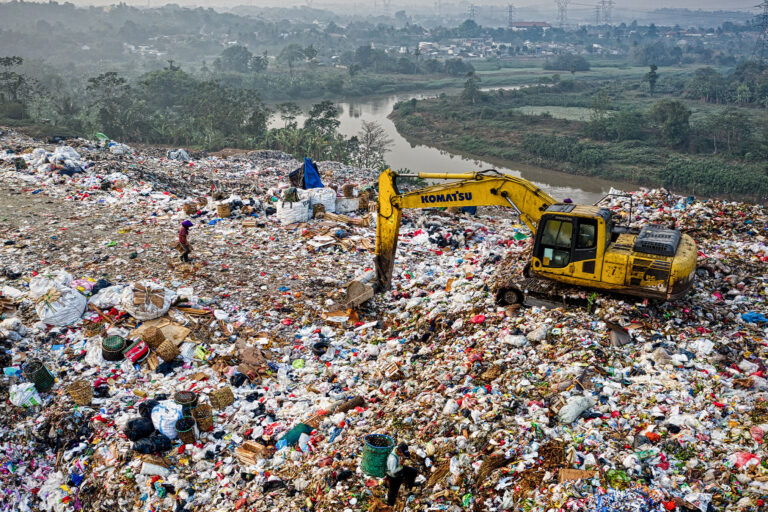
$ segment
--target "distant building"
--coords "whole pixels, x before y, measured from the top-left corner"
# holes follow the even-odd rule
[[[525,21],[516,21],[511,24],[510,28],[514,31],[520,31],[529,30],[535,28],[540,28],[544,30],[547,30],[551,28],[550,24],[545,22]]]

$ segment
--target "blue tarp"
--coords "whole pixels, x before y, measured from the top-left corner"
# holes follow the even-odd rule
[[[304,169],[304,189],[319,188],[325,188],[321,181],[317,168],[310,158],[305,158]]]

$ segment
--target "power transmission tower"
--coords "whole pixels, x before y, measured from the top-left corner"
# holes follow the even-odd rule
[[[381,2],[383,6],[383,14],[388,17],[390,14],[390,12],[391,0],[381,0]]]
[[[515,6],[512,4],[508,4],[507,7],[508,28],[512,28],[514,22],[515,14]]]
[[[560,28],[565,28],[567,24],[567,7],[570,0],[555,0],[558,8],[558,24]]]
[[[435,8],[437,12],[438,16],[438,17],[442,17],[442,4],[441,0],[436,0],[435,4]]]
[[[604,23],[609,25],[612,24],[612,9],[615,4],[614,0],[601,0],[602,14],[602,18]]]
[[[596,27],[600,25],[601,15],[601,6],[597,4],[594,8],[595,23]]]
[[[766,51],[768,31],[768,0],[763,0],[763,2],[755,7],[762,9],[762,12],[756,16],[756,24],[759,26],[760,30],[759,36],[756,44],[755,51],[759,59],[759,61],[762,65]]]
[[[470,4],[470,5],[468,9],[468,19],[474,20],[477,14],[478,8],[475,4]]]

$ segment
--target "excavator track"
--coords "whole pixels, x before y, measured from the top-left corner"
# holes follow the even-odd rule
[[[530,261],[530,248],[521,255],[508,255],[498,266],[493,278],[492,289],[499,305],[511,305],[518,304],[532,306],[563,307],[571,306],[580,307],[588,305],[593,292],[577,287],[529,275],[529,264],[520,269],[520,261]]]
[[[588,305],[590,296],[582,289],[566,285],[550,280],[533,277],[526,277],[522,275],[516,278],[507,279],[504,287],[500,287],[496,292],[496,300],[499,305],[507,305],[521,304],[529,306],[566,307],[568,306],[581,307]]]

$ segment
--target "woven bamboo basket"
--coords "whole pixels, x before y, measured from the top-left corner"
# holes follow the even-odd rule
[[[173,342],[169,340],[165,340],[154,350],[160,358],[167,362],[171,361],[180,355],[180,350]]]
[[[201,197],[197,199],[197,202],[200,207],[203,207],[207,205],[208,201],[206,197]]]
[[[354,188],[355,188],[353,184],[345,184],[342,189],[344,197],[346,198],[350,198],[354,197]]]
[[[166,339],[163,333],[159,328],[155,327],[149,327],[142,332],[142,338],[149,347],[154,350],[158,348]]]
[[[93,395],[93,386],[88,382],[84,380],[80,380],[73,383],[67,387],[68,393],[76,404],[82,406],[90,405]]]
[[[194,444],[196,440],[195,426],[196,422],[194,418],[189,416],[185,416],[175,422],[175,426],[179,439],[185,444]]]
[[[192,415],[197,422],[197,425],[200,432],[205,432],[211,430],[213,427],[212,407],[207,404],[198,404],[192,411]]]
[[[182,406],[182,410],[183,416],[192,416],[191,411],[197,406],[198,400],[198,395],[191,391],[180,391],[174,394],[174,402],[177,404]]]
[[[316,218],[323,218],[326,212],[325,207],[323,204],[318,203],[314,205],[313,204],[312,210],[313,208],[313,217]]]
[[[210,397],[209,398],[212,406],[217,409],[223,409],[225,408],[234,402],[234,396],[231,388],[227,387],[223,387],[214,391],[210,393]]]
[[[185,203],[183,206],[183,210],[186,215],[191,215],[197,212],[197,205],[195,204],[189,203]]]
[[[231,213],[231,209],[230,205],[226,203],[222,203],[222,204],[217,205],[217,213],[218,217],[222,218],[226,218],[230,217]]]

